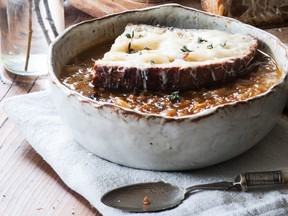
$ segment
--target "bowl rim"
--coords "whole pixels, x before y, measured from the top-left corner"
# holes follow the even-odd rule
[[[70,89],[61,83],[54,71],[52,61],[53,63],[53,56],[54,48],[57,44],[61,42],[62,38],[69,33],[79,26],[86,25],[119,16],[125,16],[126,14],[137,13],[145,13],[145,11],[156,10],[160,8],[170,8],[172,9],[177,8],[184,9],[188,11],[193,11],[206,16],[216,17],[221,19],[225,19],[229,22],[238,23],[236,24],[242,25],[260,32],[262,32],[268,36],[284,49],[286,53],[286,57],[288,62],[288,47],[275,36],[270,33],[258,28],[241,22],[233,18],[229,17],[225,17],[213,14],[193,8],[175,3],[169,3],[160,5],[120,12],[107,15],[99,18],[95,18],[88,20],[83,21],[72,25],[67,28],[51,43],[49,47],[48,60],[48,74],[51,82],[57,86],[69,96],[74,96],[81,102],[90,104],[93,108],[99,108],[104,107],[116,109],[120,109],[124,114],[132,114],[137,115],[148,118],[159,118],[167,120],[196,120],[202,119],[214,114],[223,109],[239,106],[243,104],[251,103],[262,98],[267,95],[271,94],[283,83],[287,82],[288,78],[288,63],[287,66],[286,71],[281,71],[282,73],[281,79],[278,80],[277,83],[272,86],[266,91],[251,98],[239,101],[231,102],[226,104],[222,104],[199,112],[194,114],[182,116],[167,116],[159,114],[155,114],[145,113],[120,106],[118,105],[105,102],[99,102],[87,97],[76,91]]]

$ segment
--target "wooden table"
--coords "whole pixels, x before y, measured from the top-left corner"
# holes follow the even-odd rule
[[[6,215],[10,216],[19,215],[47,215],[52,216],[65,215],[80,215],[82,216],[97,215],[101,214],[94,208],[82,197],[68,188],[54,171],[29,144],[21,134],[17,127],[0,108],[0,215]],[[27,78],[10,74],[0,67],[1,73],[5,75],[8,81],[7,83],[0,82],[0,106],[5,99],[17,95],[28,94],[46,89],[49,85],[47,77],[33,77]],[[267,30],[279,37],[283,42],[288,43],[288,27],[283,28],[278,28]],[[288,116],[287,111],[285,111],[284,118]]]
[[[66,186],[55,172],[29,144],[22,135],[17,127],[0,108],[0,215],[14,216],[43,215],[55,216],[78,215],[84,216],[101,215],[98,211],[89,204],[89,202]],[[4,100],[13,96],[18,95],[27,94],[47,89],[49,84],[47,76],[41,77],[26,77],[16,76],[8,72],[0,66],[0,74],[4,75],[6,83],[0,82],[0,107]],[[69,11],[66,17],[66,23],[72,23],[81,21],[91,17],[76,10],[69,5],[66,5],[65,12]]]

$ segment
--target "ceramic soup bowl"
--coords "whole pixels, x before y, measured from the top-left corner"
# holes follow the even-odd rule
[[[169,4],[160,6],[115,14],[78,24],[67,29],[51,45],[49,55],[49,74],[51,79],[52,95],[62,120],[72,133],[75,139],[84,147],[96,155],[109,161],[126,166],[143,169],[156,170],[183,170],[194,169],[209,166],[232,158],[246,151],[263,139],[276,124],[285,106],[287,95],[288,51],[286,46],[275,37],[264,31],[229,18],[216,16],[175,4]],[[112,40],[122,33],[125,27],[129,22],[178,27],[183,28],[210,29],[216,29],[234,33],[246,33],[258,38],[260,48],[272,56],[283,74],[280,80],[266,92],[251,99],[219,106],[185,117],[168,117],[157,115],[144,114],[111,104],[97,102],[65,87],[59,80],[63,68],[67,62],[86,48]]]

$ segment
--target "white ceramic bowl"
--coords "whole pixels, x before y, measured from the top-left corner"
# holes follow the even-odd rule
[[[100,157],[119,164],[137,168],[155,170],[183,170],[199,168],[215,164],[234,157],[244,152],[259,142],[276,124],[286,103],[287,93],[288,52],[287,47],[271,34],[229,18],[216,16],[174,4],[170,4],[151,8],[121,13],[82,23],[67,29],[52,45],[49,54],[49,72],[52,83],[52,96],[64,122],[72,132],[76,140],[87,149]],[[218,107],[187,117],[166,117],[154,115],[141,114],[118,106],[100,103],[94,101],[68,89],[58,81],[63,67],[69,60],[84,49],[93,45],[100,44],[110,39],[115,39],[129,22],[134,22],[186,28],[218,29],[234,33],[238,32],[247,33],[258,38],[260,43],[260,47],[271,54],[284,74],[279,83],[267,92],[249,100]]]

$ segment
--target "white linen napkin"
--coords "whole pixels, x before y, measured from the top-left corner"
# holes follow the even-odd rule
[[[191,186],[195,184],[206,183],[217,181],[230,181],[239,173],[247,171],[256,171],[273,170],[288,167],[288,120],[280,119],[278,124],[267,137],[252,149],[238,157],[229,161],[213,166],[207,168],[185,172],[160,172],[139,170],[125,167],[106,161],[90,153],[81,146],[74,140],[72,135],[63,125],[60,118],[57,113],[48,92],[45,91],[16,97],[6,100],[3,106],[9,117],[14,120],[28,141],[33,147],[53,168],[61,178],[69,187],[83,196],[97,209],[104,215],[117,215],[121,216],[126,215],[140,215],[135,213],[128,213],[105,206],[100,201],[101,195],[107,191],[116,187],[129,184],[153,181],[164,181],[184,187]],[[192,195],[176,208],[162,212],[145,214],[150,215],[180,216],[191,215],[288,215],[288,188],[283,188],[258,190],[251,192],[238,192],[208,191],[198,192]]]

